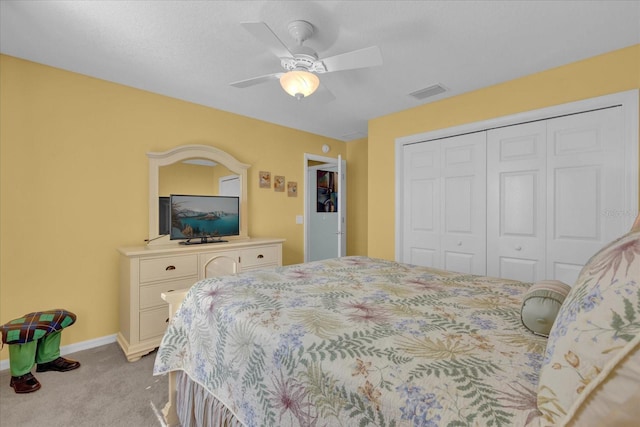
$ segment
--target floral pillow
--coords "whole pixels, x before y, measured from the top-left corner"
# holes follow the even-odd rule
[[[635,230],[613,242],[592,257],[584,267],[561,308],[550,332],[544,361],[540,373],[538,389],[538,407],[547,422],[555,425],[568,423],[573,406],[585,400],[597,384],[612,378],[620,360],[638,351],[636,343],[640,330],[640,231]]]

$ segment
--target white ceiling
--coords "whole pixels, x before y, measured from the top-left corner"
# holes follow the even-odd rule
[[[341,140],[350,140],[367,136],[367,120],[639,43],[640,43],[640,1],[214,1],[2,1],[0,5],[0,52],[13,56],[207,106]],[[240,22],[266,22],[284,43],[294,46],[286,25],[293,20],[306,20],[314,25],[316,33],[305,45],[315,49],[322,58],[374,45],[380,46],[384,63],[378,67],[322,74],[320,81],[336,98],[329,102],[318,93],[300,101],[286,94],[275,81],[243,89],[228,86],[231,82],[280,71],[279,59],[241,26]],[[408,94],[438,83],[449,89],[446,93],[419,101]]]

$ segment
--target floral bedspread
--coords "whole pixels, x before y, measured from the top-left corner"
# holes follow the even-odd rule
[[[516,426],[537,425],[540,413],[536,410],[536,388],[546,340],[527,331],[520,322],[521,298],[531,284],[454,273],[363,257],[348,257],[202,280],[193,286],[169,326],[155,360],[155,375],[181,369],[216,396],[247,426]]]

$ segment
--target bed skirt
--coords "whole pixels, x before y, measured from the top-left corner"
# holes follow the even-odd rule
[[[182,427],[243,427],[243,425],[234,415],[229,409],[203,387],[199,384],[191,380],[189,376],[183,371],[176,371],[176,408],[177,415]]]

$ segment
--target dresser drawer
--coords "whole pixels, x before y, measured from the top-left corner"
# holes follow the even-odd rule
[[[197,276],[193,276],[191,277],[168,282],[164,282],[142,286],[140,287],[139,304],[140,309],[145,309],[153,307],[165,305],[166,304],[161,297],[161,293],[171,291],[175,291],[189,288],[198,281]]]
[[[140,283],[144,283],[163,280],[170,280],[175,278],[191,276],[197,276],[198,261],[197,255],[184,255],[140,260]]]
[[[166,302],[164,306],[153,309],[139,312],[139,329],[140,341],[156,337],[161,337],[164,333],[168,325],[169,311],[168,305]]]
[[[279,250],[278,246],[263,246],[265,247],[243,249],[241,252],[241,270],[251,269],[264,266],[279,265]]]

